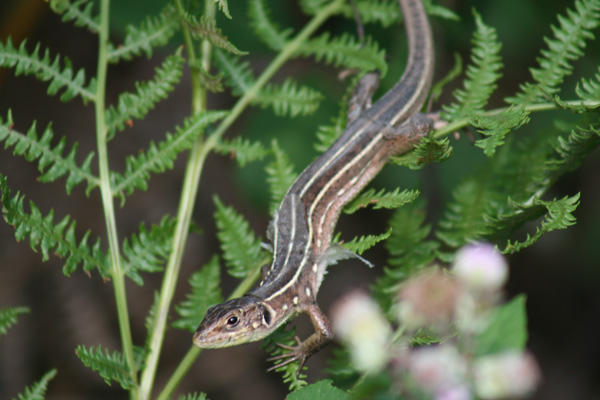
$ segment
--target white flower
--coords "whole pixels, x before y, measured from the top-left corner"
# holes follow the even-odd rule
[[[541,375],[535,358],[529,353],[523,353],[515,351],[510,351],[502,353],[486,356],[475,360],[474,365],[475,391],[479,397],[487,399],[496,399],[525,397],[531,394],[535,389],[540,381]]]
[[[454,346],[448,345],[441,345],[439,346],[432,346],[414,349],[410,358],[409,371],[416,384],[422,389],[428,392],[441,394],[445,391],[462,385],[465,379],[467,368],[465,359],[457,350]],[[446,397],[449,399],[454,397]]]
[[[500,289],[506,282],[508,275],[508,267],[506,262],[502,255],[496,251],[494,247],[489,244],[481,243],[463,247],[457,254],[454,262],[453,269],[458,279],[470,289],[478,291],[495,291]]]

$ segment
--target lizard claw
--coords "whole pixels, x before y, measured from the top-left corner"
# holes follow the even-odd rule
[[[306,360],[308,357],[305,350],[304,350],[301,342],[297,336],[295,338],[297,345],[293,346],[286,345],[281,343],[276,343],[276,345],[284,349],[289,350],[289,352],[268,358],[267,361],[282,361],[267,369],[268,373],[269,372],[273,371],[280,367],[282,367],[296,361],[299,361],[299,366],[296,373],[296,377],[298,377]]]

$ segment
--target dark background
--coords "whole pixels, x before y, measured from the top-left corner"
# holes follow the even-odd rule
[[[600,348],[596,339],[600,312],[600,274],[599,151],[591,153],[581,168],[560,180],[547,198],[583,193],[576,215],[579,223],[570,229],[545,235],[536,245],[510,258],[511,274],[507,296],[526,292],[530,333],[529,346],[541,364],[544,380],[536,399],[596,399],[600,397]],[[47,399],[80,399],[127,398],[115,382],[111,388],[76,358],[74,348],[79,344],[120,350],[112,284],[103,283],[95,272],[91,279],[79,271],[67,278],[61,273],[62,261],[54,256],[46,263],[24,243],[15,243],[13,229],[4,223],[0,224],[0,307],[27,306],[32,310],[0,339],[0,398],[11,398],[52,368],[58,368],[58,376],[51,382]],[[441,2],[461,16],[461,23],[433,19],[437,61],[436,78],[442,78],[453,65],[453,53],[458,51],[467,63],[473,22],[470,9],[475,6],[487,24],[496,27],[503,46],[504,76],[490,106],[500,106],[503,98],[516,92],[519,83],[530,80],[529,67],[534,66],[545,35],[551,35],[550,24],[557,24],[555,15],[574,5],[569,0],[456,1]],[[231,159],[210,155],[203,173],[194,219],[204,234],[191,233],[182,270],[184,279],[219,251],[214,231],[212,195],[217,193],[226,204],[235,205],[262,237],[268,222],[268,197],[263,162],[250,165],[242,171]],[[242,135],[261,140],[267,146],[275,136],[299,171],[317,155],[312,146],[316,129],[337,113],[337,103],[347,84],[336,79],[337,71],[304,58],[287,63],[275,79],[280,81],[289,76],[321,90],[327,97],[317,114],[292,120],[276,117],[268,110],[249,109],[229,131],[228,136]],[[39,133],[52,120],[56,143],[64,134],[68,150],[77,140],[79,163],[95,146],[93,108],[77,99],[67,104],[45,94],[47,85],[31,77],[14,77],[14,70],[0,69],[0,114],[3,119],[11,108],[17,130],[24,132],[36,119]],[[203,353],[180,386],[180,393],[205,390],[211,399],[282,399],[287,390],[276,374],[265,372],[267,356],[258,343],[239,347]],[[29,52],[38,41],[53,54],[68,55],[77,69],[85,68],[88,78],[95,72],[97,39],[93,34],[60,21],[42,0],[4,0],[0,5],[0,39],[12,35],[15,44],[27,37]],[[89,229],[105,243],[105,231],[98,189],[87,198],[81,184],[69,196],[64,195],[64,178],[53,184],[37,183],[37,166],[1,148],[0,172],[8,177],[13,192],[20,190],[46,214],[53,208],[57,221],[67,214],[77,221],[79,238]],[[464,137],[453,144],[455,150],[453,159],[415,174],[390,165],[373,184],[379,187],[400,183],[403,187],[421,187],[428,202],[432,224],[441,217],[453,186],[485,159]],[[174,93],[145,119],[119,135],[110,143],[111,169],[123,170],[124,157],[147,147],[150,140],[159,140],[190,113],[190,80],[187,71]],[[140,221],[158,222],[165,213],[175,215],[185,162],[183,155],[172,171],[152,177],[148,192],[135,192],[117,212],[121,239],[136,231]],[[154,67],[182,41],[177,37],[170,47],[158,49],[151,61],[144,56],[109,67],[108,102],[114,104],[120,91],[134,89],[133,81],[151,79]],[[381,273],[380,267],[370,271],[358,262],[347,261],[331,270],[319,294],[319,302],[326,312],[333,301],[352,287],[365,287]],[[249,51],[253,67],[260,72],[274,56],[247,31],[245,4],[229,3],[234,22],[219,20],[224,32],[238,48]],[[135,343],[142,343],[145,337],[144,320],[154,292],[160,288],[160,275],[146,276],[143,288],[127,281],[130,314]],[[399,77],[406,56],[402,27],[365,26],[387,51],[391,69],[382,85],[381,93]],[[127,22],[137,23],[146,15],[160,10],[161,1],[112,1],[112,40],[119,44]],[[189,332],[170,330],[167,334],[156,385],[157,394],[191,344]],[[348,238],[362,232],[377,233],[385,231],[387,211],[366,211],[341,219],[338,229]],[[590,77],[598,70],[598,42],[590,42],[587,57],[575,63],[574,73],[564,85],[566,99],[581,76]],[[271,2],[272,16],[283,27],[301,27],[307,19],[292,2]],[[535,113],[531,124],[517,134],[549,128],[549,113]],[[316,380],[329,348],[309,361],[309,380]],[[325,27],[337,33],[355,28],[350,21],[335,18]],[[233,102],[226,94],[210,97],[211,109],[225,109]],[[366,254],[379,267],[385,262],[385,249],[381,245]],[[174,301],[177,305],[189,288],[182,278]],[[224,276],[223,293],[228,294],[237,283]],[[311,332],[305,318],[298,319],[301,336]],[[450,101],[451,87],[434,109]]]

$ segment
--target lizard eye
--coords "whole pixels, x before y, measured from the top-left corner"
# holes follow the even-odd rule
[[[270,325],[271,319],[271,315],[269,311],[270,310],[265,309],[264,311],[263,318],[264,322],[267,326]]]
[[[227,325],[230,327],[235,327],[239,322],[239,318],[236,316],[230,316],[227,321]]]

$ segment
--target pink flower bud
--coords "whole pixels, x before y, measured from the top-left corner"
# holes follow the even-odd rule
[[[508,275],[508,266],[501,254],[497,252],[493,246],[489,244],[481,243],[463,247],[456,256],[453,266],[453,270],[460,281],[462,282],[470,289],[478,291],[495,291],[500,289],[506,282]]]
[[[489,399],[519,398],[529,396],[536,388],[540,380],[541,376],[539,368],[535,359],[530,353],[522,353],[515,351],[500,353],[487,356],[475,360],[474,365],[475,389],[478,396],[482,398]]]

